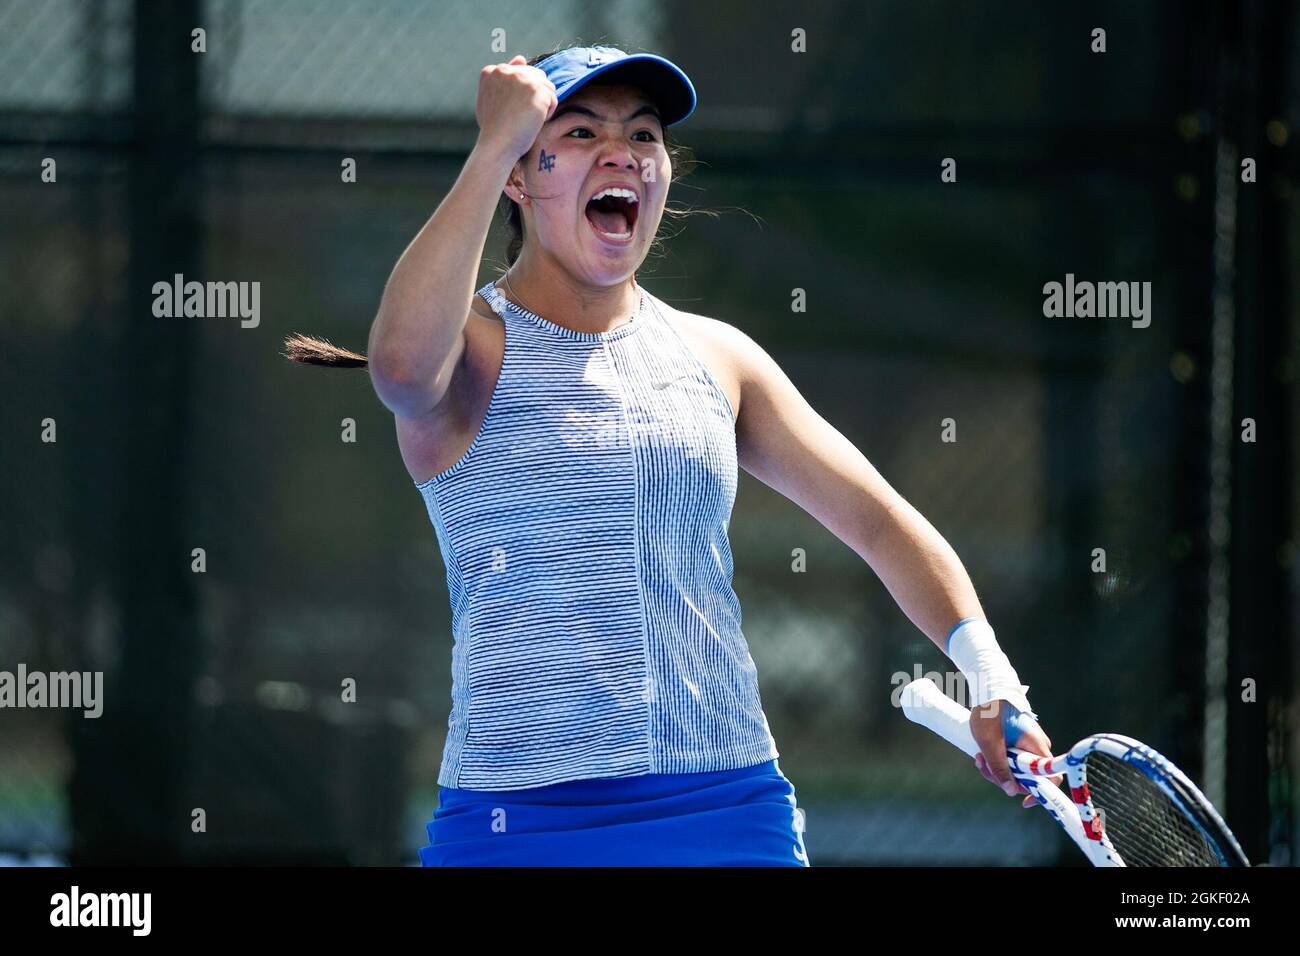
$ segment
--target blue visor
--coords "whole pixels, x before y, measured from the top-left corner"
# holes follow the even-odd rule
[[[695,90],[690,80],[682,70],[665,58],[649,53],[630,54],[612,47],[597,46],[570,48],[552,55],[536,64],[547,76],[555,87],[558,101],[562,103],[568,97],[598,76],[607,75],[605,82],[624,83],[642,89],[659,110],[662,126],[667,127],[685,120],[694,112],[697,101]]]

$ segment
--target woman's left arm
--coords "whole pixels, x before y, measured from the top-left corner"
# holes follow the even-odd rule
[[[777,364],[752,338],[733,326],[714,323],[741,387],[736,426],[738,460],[744,469],[803,508],[865,560],[909,619],[947,655],[947,638],[957,622],[985,616],[963,564],[942,535],[884,479],[858,449],[813,409]],[[1017,725],[1016,738],[1004,742],[1006,700],[993,700],[989,706],[972,707],[971,729],[982,750],[975,763],[984,777],[1011,795],[1027,793],[1011,774],[1004,751],[1007,744],[1045,755],[1050,754],[1050,740],[1035,721]],[[1025,796],[1023,806],[1034,806],[1034,797]]]
[[[866,561],[910,620],[946,654],[945,640],[955,623],[966,618],[985,616],[964,565],[942,535],[881,476],[864,455],[843,435],[815,411],[768,353],[738,328],[722,326],[741,391],[737,421],[737,449],[741,467],[803,508]]]

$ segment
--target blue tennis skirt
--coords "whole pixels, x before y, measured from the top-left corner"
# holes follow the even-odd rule
[[[649,774],[631,777],[580,780],[527,789],[490,791],[442,787],[439,791],[439,805],[427,827],[429,845],[418,849],[422,866],[810,866],[803,839],[803,812],[797,808],[794,788],[773,760],[745,768],[703,773]]]

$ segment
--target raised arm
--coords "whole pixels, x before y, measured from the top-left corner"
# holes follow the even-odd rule
[[[388,279],[369,337],[369,366],[374,388],[381,401],[397,415],[412,418],[426,413],[442,400],[464,348],[464,330],[491,219],[515,162],[530,149],[542,125],[557,105],[554,87],[543,72],[517,56],[510,63],[487,66],[481,72],[476,110],[481,134],[454,185],[403,253]]]

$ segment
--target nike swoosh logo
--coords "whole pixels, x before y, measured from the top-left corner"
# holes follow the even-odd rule
[[[685,373],[665,381],[652,383],[655,389],[663,389],[675,382],[687,377]]]

